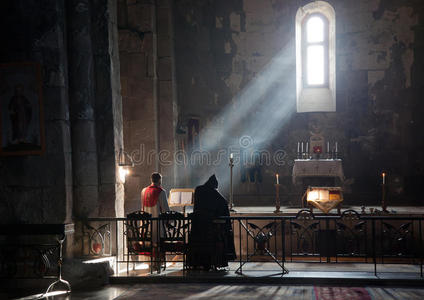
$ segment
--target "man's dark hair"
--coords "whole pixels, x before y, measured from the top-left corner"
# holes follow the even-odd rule
[[[160,173],[156,172],[155,172],[151,174],[151,181],[155,184],[159,183],[159,181],[160,181],[162,177]]]

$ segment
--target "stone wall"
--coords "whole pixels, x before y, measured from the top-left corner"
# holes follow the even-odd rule
[[[199,118],[202,130],[200,140],[204,150],[212,150],[212,156],[216,155],[218,147],[208,145],[211,140],[222,148],[232,145],[235,153],[241,150],[240,139],[247,134],[254,149],[263,149],[272,153],[283,150],[283,163],[259,166],[263,182],[251,183],[243,177],[246,170],[238,163],[235,168],[235,202],[239,205],[260,205],[273,203],[275,173],[282,175],[282,205],[299,205],[301,192],[291,184],[291,169],[298,141],[308,141],[312,126],[319,126],[325,136],[332,142],[338,141],[346,177],[345,194],[346,204],[379,204],[380,195],[381,171],[388,171],[389,199],[390,204],[413,205],[423,204],[419,197],[419,188],[423,183],[424,162],[420,154],[423,150],[422,117],[423,105],[420,99],[422,92],[423,8],[420,1],[329,1],[336,11],[336,57],[337,113],[295,113],[295,17],[297,9],[310,1],[256,0],[213,1],[201,0],[183,0],[175,2],[176,62],[179,107],[183,125],[193,116]],[[214,171],[220,174],[225,186],[228,181],[228,159],[216,164],[194,167],[195,172],[190,177],[190,185],[198,184]]]
[[[160,152],[174,154],[174,146],[175,94],[173,90],[173,69],[172,6],[172,1],[131,1],[119,0],[118,5],[119,48],[120,54],[124,135],[125,151],[133,158],[135,166],[126,180],[125,189],[126,198],[125,211],[129,212],[140,209],[140,193],[142,188],[150,183],[150,174],[156,170],[163,174],[163,186],[168,189],[174,187],[174,174],[172,156],[167,157],[168,163],[159,163]]]
[[[72,222],[77,218],[105,216],[114,217],[123,215],[123,186],[117,175],[117,159],[119,150],[122,146],[122,121],[117,43],[116,5],[114,1],[100,0],[80,1],[2,1],[1,6],[1,32],[5,40],[0,51],[0,63],[38,62],[41,66],[42,72],[43,113],[44,111],[45,152],[39,155],[0,156],[0,212],[1,222],[52,223]],[[2,89],[10,88],[2,85]]]
[[[65,35],[65,10],[64,1],[53,1],[2,1],[1,6],[1,33],[4,38],[0,52],[1,63],[20,62],[36,62],[41,64],[42,70],[42,85],[44,112],[44,126],[46,145],[44,155],[33,155],[0,157],[0,212],[1,222],[48,223],[70,222],[72,217],[72,157],[69,116],[67,72],[67,61]]]

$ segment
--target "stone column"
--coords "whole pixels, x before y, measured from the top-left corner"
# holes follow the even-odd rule
[[[90,0],[71,0],[67,2],[68,20],[68,40],[69,94],[71,129],[72,153],[72,161],[74,192],[74,213],[76,217],[94,217],[98,216],[99,210],[99,196],[98,191],[99,185],[97,147],[96,138],[94,83],[93,64],[93,52],[91,34],[91,25]]]
[[[121,95],[119,54],[118,45],[117,16],[117,4],[115,0],[92,0],[92,36],[95,71],[94,77],[95,81],[96,127],[99,170],[99,216],[106,217],[124,217],[124,188],[123,183],[119,181],[118,169],[119,151],[123,146],[122,100]]]

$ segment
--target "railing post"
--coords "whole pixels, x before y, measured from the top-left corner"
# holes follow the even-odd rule
[[[422,238],[423,240],[422,233],[422,219],[420,219],[419,222],[419,226],[420,244],[420,276],[423,277],[423,260],[424,252]]]
[[[372,249],[373,254],[374,270],[374,275],[377,276],[377,270],[376,253],[376,240],[375,225],[375,221],[376,220],[372,219],[372,243],[373,251]]]
[[[242,238],[241,223],[241,219],[237,220],[239,221],[239,257],[240,265],[239,270],[240,268],[240,274],[242,274]]]

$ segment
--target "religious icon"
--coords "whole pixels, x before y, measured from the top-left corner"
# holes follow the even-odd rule
[[[16,155],[41,154],[44,149],[44,134],[42,128],[42,119],[41,74],[40,65],[35,63],[10,63],[10,64],[0,64],[0,105],[1,109],[0,118],[0,155]]]

